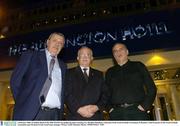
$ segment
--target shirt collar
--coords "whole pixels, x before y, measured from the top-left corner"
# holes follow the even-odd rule
[[[88,69],[86,70],[89,71],[90,67],[84,67],[80,66],[81,70],[83,71],[84,68]]]
[[[129,61],[129,58],[128,61],[122,65],[117,64],[121,67],[124,67],[128,65]]]
[[[47,48],[44,50],[46,51],[46,55],[51,58],[52,58],[52,56],[50,52],[49,52]],[[54,57],[57,58],[57,56]]]

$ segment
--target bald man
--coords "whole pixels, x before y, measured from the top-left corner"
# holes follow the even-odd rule
[[[112,47],[112,51],[115,61],[116,59],[117,64],[114,66],[108,69],[106,73],[106,84],[108,85],[109,89],[109,93],[108,93],[110,97],[108,103],[110,107],[109,114],[110,112],[110,119],[113,120],[149,120],[149,118],[147,112],[154,100],[156,95],[156,87],[145,65],[142,63],[138,61],[129,61],[128,56],[129,52],[125,44],[121,43],[117,43]]]

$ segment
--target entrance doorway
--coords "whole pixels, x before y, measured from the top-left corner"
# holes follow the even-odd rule
[[[180,68],[172,68],[170,69],[151,71],[151,74],[155,82],[157,89],[157,95],[154,104],[154,108],[153,113],[155,121],[156,120],[180,120]]]

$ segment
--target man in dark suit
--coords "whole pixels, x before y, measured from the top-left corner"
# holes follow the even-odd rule
[[[107,93],[109,97],[110,95],[109,102],[108,102],[110,109],[110,119],[113,120],[149,120],[149,118],[147,112],[154,100],[156,95],[156,87],[145,65],[142,63],[138,61],[130,61],[128,58],[129,51],[125,45],[121,43],[116,43],[113,47],[112,49],[113,55],[117,63],[116,65],[108,69],[106,73],[106,84],[108,85],[109,89],[109,93]]]
[[[71,69],[67,72],[66,81],[66,98],[67,108],[69,109],[68,118],[66,119],[73,120],[99,120],[103,118],[102,113],[104,106],[106,103],[106,97],[104,91],[105,93],[106,88],[104,84],[103,73],[90,67],[91,62],[93,59],[93,54],[91,49],[87,47],[82,47],[78,50],[78,54],[77,59],[79,64],[78,66]]]
[[[65,42],[64,34],[59,33],[52,33],[49,37],[47,41],[47,47],[45,50],[41,51],[26,52],[22,54],[18,63],[15,68],[11,77],[11,81],[10,82],[13,95],[15,101],[13,117],[14,120],[57,120],[62,119],[64,99],[64,82],[66,66],[61,60],[57,58],[57,56],[63,47]],[[45,95],[43,95],[43,101],[41,98],[40,94],[45,92],[41,91],[44,87],[46,80],[50,80],[49,87],[46,91],[48,93]],[[49,66],[51,66],[51,71]],[[53,61],[53,63],[50,62]]]

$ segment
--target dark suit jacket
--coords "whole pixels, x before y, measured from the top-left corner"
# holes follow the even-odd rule
[[[100,111],[96,112],[96,114],[91,118],[84,118],[77,113],[78,108],[85,105],[96,105],[101,109],[99,110],[103,110],[104,106],[105,105],[107,100],[105,95],[104,93],[106,89],[105,85],[104,84],[104,80],[102,72],[99,71],[94,69],[90,68],[89,76],[89,80],[88,83],[86,82],[82,71],[80,67],[79,66],[68,70],[65,81],[66,85],[66,93],[65,91],[66,97],[66,103],[69,110],[68,117],[68,119],[73,120],[89,120],[93,119],[97,120],[102,119],[102,114],[100,114]]]
[[[11,87],[11,88],[15,102],[13,118],[15,120],[33,120],[38,112],[40,108],[39,95],[41,90],[48,75],[47,61],[45,51],[35,51],[31,52],[26,52],[22,54],[17,65],[16,66],[11,77],[10,83]],[[62,95],[61,93],[62,100],[61,102],[62,106],[61,110],[63,110],[64,96],[64,82],[66,66],[63,62],[59,60],[59,65],[61,69],[62,75]]]

